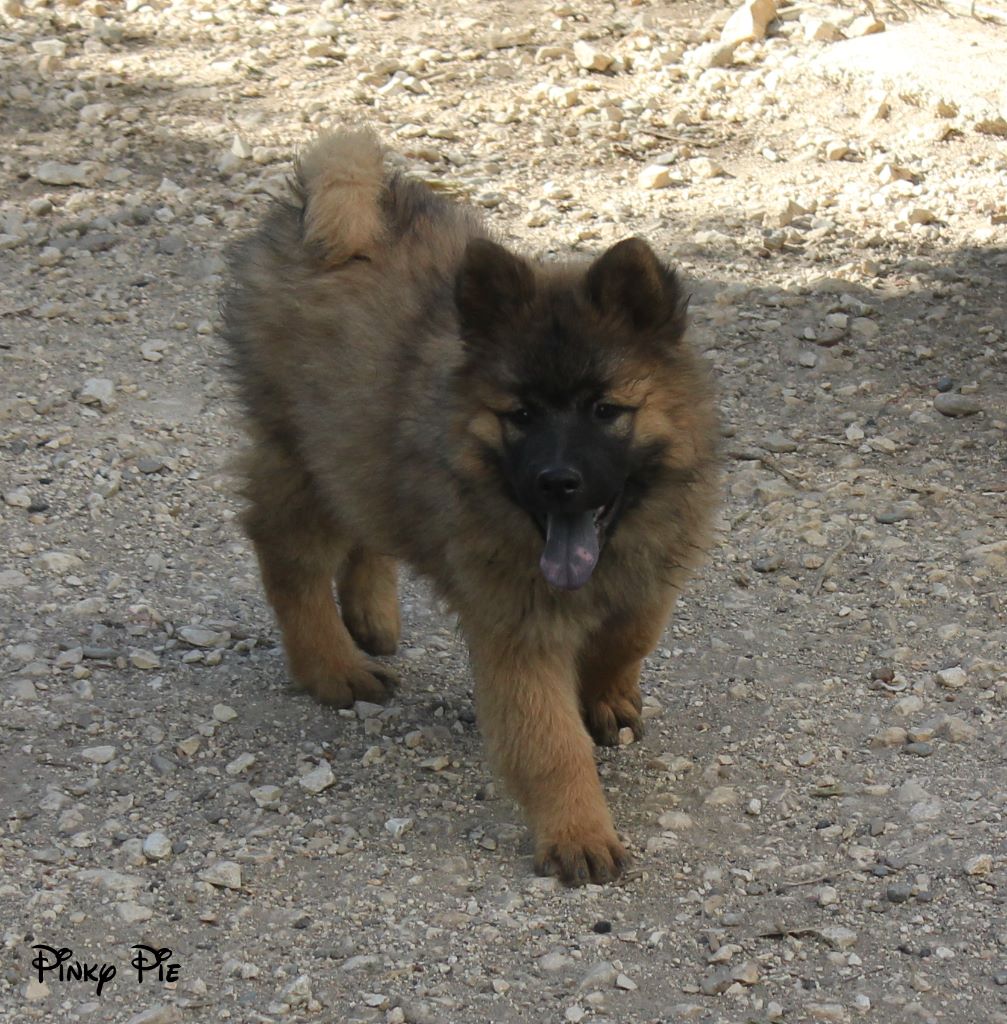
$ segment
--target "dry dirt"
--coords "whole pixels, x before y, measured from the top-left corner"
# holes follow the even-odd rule
[[[713,4],[334,2],[6,3],[0,26],[0,325],[0,702],[0,918],[3,928],[0,1021],[161,1022],[669,1022],[862,1021],[880,1024],[1003,1024],[1007,1019],[1007,626],[1005,616],[1007,90],[979,87],[992,62],[970,59],[969,32],[1005,52],[1007,29],[906,4],[875,8],[893,43],[904,24],[923,26],[960,74],[938,95],[926,83],[842,70],[860,8],[783,7],[766,40],[725,53],[713,44],[731,8]],[[464,648],[421,584],[405,581],[404,690],[391,706],[334,713],[290,692],[225,465],[239,438],[216,330],[224,246],[253,224],[318,126],[368,120],[416,173],[482,206],[495,230],[532,252],[593,252],[633,232],[646,236],[691,279],[697,340],[715,366],[727,425],[725,499],[719,542],[644,673],[649,733],[642,743],[599,753],[600,770],[636,864],[621,886],[567,891],[532,875],[526,830],[486,768],[474,718]],[[38,944],[72,950],[71,961],[105,965],[106,984],[33,971]],[[137,984],[134,944],[172,951]]]

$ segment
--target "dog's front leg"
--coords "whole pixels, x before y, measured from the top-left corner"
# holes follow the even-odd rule
[[[574,647],[562,644],[538,631],[535,638],[499,629],[474,628],[469,622],[467,630],[475,677],[477,713],[491,756],[528,817],[535,839],[535,868],[541,874],[556,874],[567,884],[605,883],[619,876],[628,855],[614,829],[594,761],[593,745],[581,718]]]

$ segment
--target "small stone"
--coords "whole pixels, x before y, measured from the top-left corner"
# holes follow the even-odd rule
[[[651,190],[667,187],[672,181],[670,169],[666,165],[653,164],[644,168],[640,173],[638,179],[638,184],[640,188]]]
[[[111,380],[104,378],[92,378],[86,380],[78,394],[77,399],[81,404],[90,405],[97,405],[104,411],[110,411],[116,407],[117,403],[114,384]]]
[[[223,634],[213,630],[199,627],[185,626],[178,630],[179,637],[191,646],[201,648],[210,648],[226,643],[229,638],[227,634]]]
[[[634,991],[638,989],[638,985],[624,973],[619,973],[615,980],[615,987],[625,991]]]
[[[906,211],[905,218],[909,224],[919,224],[923,225],[933,223],[938,219],[936,215],[932,210],[922,207],[914,207]]]
[[[255,764],[256,759],[254,754],[244,752],[235,758],[225,766],[225,770],[228,775],[235,776],[242,773]]]
[[[89,163],[77,164],[68,164],[55,161],[45,161],[35,171],[35,176],[38,181],[47,185],[89,187],[97,181],[97,165]]]
[[[255,802],[260,808],[269,809],[278,809],[282,792],[279,786],[271,785],[264,785],[250,790],[250,794]]]
[[[126,901],[116,904],[116,911],[121,920],[128,924],[133,924],[145,922],[153,916],[153,912],[150,908],[137,903],[133,901]]]
[[[232,861],[220,860],[203,870],[197,877],[201,880],[216,887],[241,890],[241,866]]]
[[[80,755],[88,762],[101,765],[111,762],[115,756],[116,750],[114,746],[108,745],[102,745],[83,749]]]
[[[62,575],[80,568],[83,564],[82,558],[69,552],[55,551],[49,551],[39,556],[39,561],[45,570]]]
[[[400,838],[413,827],[414,822],[412,818],[391,818],[386,821],[384,827],[392,836],[396,840]]]
[[[987,854],[983,854],[974,856],[965,861],[964,866],[965,873],[970,876],[984,876],[990,874],[993,868],[993,859],[991,855]]]
[[[19,486],[3,492],[3,497],[4,503],[11,507],[29,509],[33,502],[32,496],[27,487]]]
[[[142,1011],[129,1018],[126,1024],[180,1024],[183,1019],[182,1011],[178,1006],[171,1004],[160,1004]]]
[[[758,965],[752,961],[747,961],[732,969],[731,976],[734,981],[746,986],[753,986],[757,984],[759,980],[759,974]]]
[[[959,716],[949,716],[942,726],[942,733],[947,740],[952,743],[967,743],[973,741],[977,735],[977,728]]]
[[[936,679],[939,685],[947,689],[960,689],[966,685],[967,681],[967,675],[960,665],[938,671],[936,674]]]
[[[882,730],[878,733],[871,737],[870,746],[874,748],[886,748],[899,747],[905,744],[907,737],[907,729],[897,726],[893,726]]]
[[[328,762],[324,761],[310,771],[299,778],[298,782],[304,789],[311,793],[318,794],[335,783],[335,777]]]
[[[684,62],[706,69],[728,67],[734,62],[734,54],[737,43],[709,42],[685,53],[683,58]]]
[[[801,19],[804,28],[805,36],[808,41],[827,42],[836,42],[845,38],[841,30],[834,24],[822,18],[806,16]]]
[[[594,966],[583,975],[578,985],[579,990],[584,991],[609,988],[614,985],[619,973],[612,963],[603,961]]]
[[[982,412],[982,407],[974,397],[952,392],[938,394],[933,401],[934,409],[945,416],[955,418],[974,415]]]
[[[700,979],[699,986],[701,993],[709,996],[723,994],[734,982],[731,969],[723,966]]]
[[[704,802],[707,806],[716,807],[737,805],[739,798],[737,791],[733,787],[727,786],[719,786],[714,788],[706,798]]]
[[[825,907],[833,905],[838,902],[838,892],[833,886],[824,885],[818,890],[817,897],[817,902],[820,907]]]
[[[238,717],[237,713],[234,708],[226,704],[218,703],[212,708],[212,717],[217,721],[221,723],[231,722]]]
[[[910,883],[897,882],[888,886],[886,890],[886,897],[890,903],[900,904],[909,900],[912,896],[913,888]]]
[[[768,24],[776,17],[777,9],[775,0],[748,0],[742,6],[736,9],[725,24],[721,32],[721,43],[735,46],[743,42],[765,39]]]
[[[132,648],[129,652],[129,660],[131,665],[137,669],[146,670],[158,669],[161,665],[161,660],[159,656],[153,652],[148,650],[136,648]]]
[[[600,51],[586,41],[577,41],[574,45],[574,57],[580,67],[589,70],[603,72],[609,69],[614,62],[614,58],[610,55]]]
[[[799,352],[798,359],[798,364],[806,368],[813,368],[817,365],[818,359],[817,353],[807,350]]]
[[[148,835],[144,840],[142,848],[144,856],[151,860],[161,860],[168,857],[172,851],[172,845],[170,840],[164,832],[160,831],[156,831]]]
[[[823,939],[833,948],[839,950],[844,950],[850,948],[856,944],[858,938],[857,933],[843,926],[828,926],[821,929],[820,933]]]
[[[856,18],[846,27],[846,35],[851,38],[857,38],[884,32],[886,27],[885,23],[871,15],[867,14]]]
[[[568,967],[573,963],[572,958],[567,954],[561,951],[552,951],[538,958],[537,963],[541,970],[551,973],[553,973],[563,970]]]
[[[718,163],[707,157],[696,157],[688,161],[688,166],[694,177],[702,179],[708,179],[718,177],[724,175],[724,168]]]
[[[848,144],[840,140],[833,140],[825,144],[823,153],[826,159],[830,161],[842,161],[850,152],[850,148]]]
[[[808,1003],[806,1009],[813,1020],[832,1022],[845,1022],[848,1018],[846,1010],[841,1004],[835,1003]]]

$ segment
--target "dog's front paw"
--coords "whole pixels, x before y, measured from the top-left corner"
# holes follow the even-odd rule
[[[381,663],[363,657],[341,672],[328,674],[300,674],[296,677],[299,685],[322,703],[341,708],[351,707],[357,700],[373,703],[385,703],[397,689],[399,682],[398,674]]]
[[[626,726],[632,730],[635,741],[643,739],[644,729],[642,717],[642,703],[639,691],[631,695],[621,694],[611,695],[604,699],[595,699],[586,704],[584,711],[585,724],[595,743],[601,746],[619,746],[619,731]]]
[[[556,875],[565,885],[580,886],[590,883],[604,884],[617,880],[630,859],[625,848],[614,831],[606,826],[595,829],[570,829],[558,835],[546,838],[539,842],[535,858],[535,871],[541,875]]]

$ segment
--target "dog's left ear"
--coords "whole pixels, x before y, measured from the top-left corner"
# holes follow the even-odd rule
[[[623,240],[611,247],[591,264],[586,274],[586,284],[590,301],[601,314],[628,321],[637,330],[643,332],[659,332],[668,340],[677,340],[685,330],[688,299],[683,293],[676,273],[664,265],[645,241],[636,237]]]
[[[533,269],[528,262],[500,245],[485,238],[476,238],[468,243],[455,282],[455,298],[464,339],[493,336],[496,331],[520,318],[531,307],[535,294],[535,278]]]

